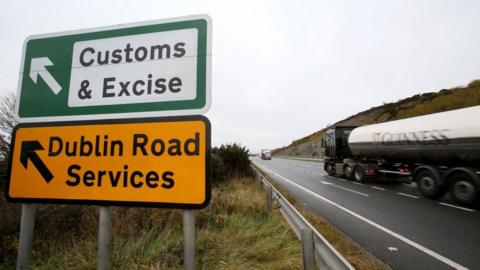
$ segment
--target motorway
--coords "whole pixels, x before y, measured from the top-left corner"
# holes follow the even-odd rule
[[[363,184],[329,176],[323,172],[323,163],[275,158],[266,161],[256,157],[251,160],[286,191],[297,198],[299,203],[323,217],[357,243],[371,252],[394,269],[480,269],[480,215],[479,210],[460,207],[452,202],[446,197],[439,201],[431,200],[421,197],[414,184],[397,182],[369,183]]]

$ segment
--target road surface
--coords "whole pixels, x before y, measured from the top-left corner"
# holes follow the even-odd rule
[[[324,172],[323,163],[275,158],[268,160],[253,158],[253,162],[292,195],[296,197],[300,203],[322,216],[356,242],[395,269],[480,269],[480,214],[478,210],[460,207],[446,198],[439,201],[431,200],[421,197],[414,185],[405,183],[367,183],[363,184],[329,176]]]

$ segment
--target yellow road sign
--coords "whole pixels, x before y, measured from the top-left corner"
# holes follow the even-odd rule
[[[122,120],[26,124],[19,124],[13,133],[12,148],[6,194],[7,200],[15,202],[68,203],[113,205],[152,206],[183,208],[202,208],[209,204],[210,196],[210,124],[207,118],[202,116],[187,116],[186,117],[156,118],[141,120]]]

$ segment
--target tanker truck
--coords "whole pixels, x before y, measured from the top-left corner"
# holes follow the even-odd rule
[[[324,170],[331,176],[335,175],[360,182],[383,179],[404,178],[417,182],[417,188],[422,195],[429,198],[439,198],[449,191],[453,199],[462,205],[472,205],[479,202],[480,193],[480,106],[472,107],[364,126],[338,126],[328,129],[321,144],[325,149]]]

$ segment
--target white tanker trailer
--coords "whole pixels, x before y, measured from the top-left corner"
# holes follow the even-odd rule
[[[330,175],[338,175],[361,182],[369,180],[374,180],[384,175],[406,176],[417,182],[418,189],[425,196],[431,198],[439,198],[448,190],[456,201],[462,204],[469,205],[475,204],[479,200],[480,184],[480,106],[473,107],[365,126],[360,127],[346,126],[337,126],[326,131],[324,140],[325,154],[324,170]]]

